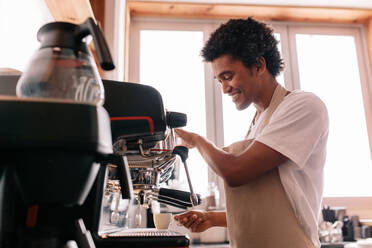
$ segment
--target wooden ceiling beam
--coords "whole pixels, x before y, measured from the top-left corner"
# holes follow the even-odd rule
[[[68,22],[78,24],[84,22],[88,17],[92,17],[95,19],[93,11],[89,0],[44,0],[48,7],[52,15],[56,21]]]
[[[241,18],[246,18],[250,16],[260,20],[273,21],[315,22],[338,23],[365,23],[368,19],[372,17],[372,10],[364,9],[335,8],[315,7],[281,6],[257,5],[229,4],[188,3],[162,2],[129,1],[127,4],[131,16],[160,17],[169,17],[201,19],[218,19]]]

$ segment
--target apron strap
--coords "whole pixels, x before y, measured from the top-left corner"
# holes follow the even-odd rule
[[[276,109],[277,107],[282,101],[287,93],[287,90],[279,84],[276,87],[272,97],[269,105],[266,111],[265,118],[260,126],[258,131],[260,132],[268,123],[272,115]],[[255,120],[257,116],[257,110],[256,112],[251,123],[248,131],[245,137],[247,139],[255,122]]]

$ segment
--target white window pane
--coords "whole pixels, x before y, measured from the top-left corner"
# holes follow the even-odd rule
[[[187,125],[184,130],[195,132],[206,137],[206,121],[205,98],[204,71],[204,64],[200,55],[200,52],[203,46],[203,32],[199,31],[176,31],[154,30],[142,30],[140,33],[140,82],[152,86],[158,90],[162,96],[165,107],[170,111],[181,112],[187,114]],[[194,190],[198,193],[205,195],[208,183],[208,173],[207,166],[202,158],[196,149],[189,150],[189,157],[187,161],[190,172]],[[181,166],[181,179],[185,182],[184,189],[188,191],[188,187],[183,167]]]
[[[276,78],[277,82],[283,86],[285,86],[284,79],[284,69]],[[280,53],[281,55],[282,53],[282,49],[280,41],[280,33],[274,33],[274,36],[279,42],[277,46]]]
[[[230,96],[223,94],[222,98],[223,104],[223,114],[224,136],[224,145],[226,146],[236,141],[243,140],[248,130],[250,124],[255,112],[255,109],[253,105],[246,109],[241,111],[238,111]]]
[[[314,92],[324,101],[328,109],[330,122],[324,182],[324,196],[372,196],[372,190],[372,170],[367,130],[361,88],[354,36],[296,34],[296,41],[299,65],[300,84],[302,90]]]
[[[223,108],[223,116],[224,138],[224,145],[226,146],[236,141],[243,140],[249,128],[251,122],[256,111],[255,107],[252,105],[248,108],[244,110],[240,111],[237,110],[230,96],[223,94],[222,98]],[[284,81],[283,72],[275,79],[282,85],[284,85]],[[275,32],[275,38],[280,41],[280,34]],[[281,53],[281,47],[279,42],[278,48]]]

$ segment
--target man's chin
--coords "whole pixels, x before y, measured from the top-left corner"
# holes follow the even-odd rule
[[[250,104],[240,104],[236,103],[235,105],[237,110],[240,111],[244,110],[249,107]]]
[[[236,105],[236,109],[239,111],[241,111],[245,109],[245,108],[239,105]]]

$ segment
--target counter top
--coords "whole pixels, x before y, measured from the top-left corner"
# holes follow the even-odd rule
[[[229,243],[206,243],[202,244],[193,244],[188,247],[190,248],[229,248]]]
[[[212,243],[208,244],[193,244],[188,248],[229,248],[229,244],[227,243]],[[348,243],[342,243],[338,244],[323,244],[322,243],[321,248],[343,248],[345,244],[350,244]]]

